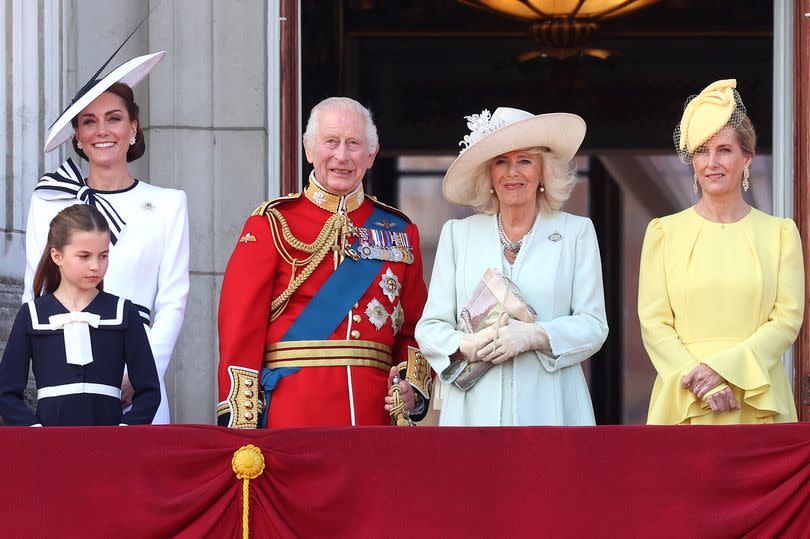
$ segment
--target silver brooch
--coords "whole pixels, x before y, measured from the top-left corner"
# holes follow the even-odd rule
[[[142,207],[146,211],[151,211],[154,207],[154,205],[150,202],[145,202]]]
[[[556,231],[549,235],[548,239],[553,242],[557,242],[561,240],[563,236],[558,232]]]

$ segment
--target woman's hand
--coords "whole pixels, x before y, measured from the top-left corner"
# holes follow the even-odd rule
[[[734,395],[732,389],[727,387],[711,395],[704,400],[709,404],[713,412],[721,412],[734,409],[740,410],[740,406]]]
[[[415,393],[411,385],[406,381],[400,380],[398,385],[400,389],[400,396],[403,403],[403,407],[406,417],[415,409],[416,399]],[[388,395],[385,399],[385,410],[390,413],[393,405],[393,388],[394,378],[398,376],[399,374],[397,367],[391,367],[388,380],[389,390]]]
[[[497,330],[498,322],[484,329],[472,334],[462,334],[459,339],[459,351],[469,363],[480,361],[479,352],[486,344],[492,341],[495,337]]]
[[[683,377],[682,382],[683,387],[690,390],[695,396],[702,399],[704,395],[719,385],[727,382],[711,368],[704,364],[700,364],[686,375]]]
[[[541,326],[509,318],[505,312],[499,320],[497,334],[494,339],[479,351],[479,357],[484,361],[488,361],[497,364],[503,363],[521,353],[531,350],[549,350],[549,338]]]

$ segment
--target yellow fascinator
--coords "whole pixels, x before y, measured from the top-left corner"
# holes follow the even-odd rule
[[[681,120],[674,130],[673,137],[677,152],[682,162],[687,164],[692,162],[692,157],[695,151],[710,140],[713,136],[726,125],[733,129],[739,126],[746,114],[746,109],[736,89],[736,79],[718,80],[710,85],[697,95],[688,97]]]

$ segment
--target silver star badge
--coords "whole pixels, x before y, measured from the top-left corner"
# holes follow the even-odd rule
[[[381,303],[374,297],[367,305],[365,312],[370,322],[379,330],[382,328],[389,316],[389,314]]]
[[[388,297],[389,301],[393,303],[395,298],[400,295],[401,285],[397,276],[392,272],[390,268],[387,268],[386,272],[382,276],[381,281],[378,283],[384,294]]]
[[[401,328],[404,322],[404,310],[401,308],[401,303],[396,305],[391,315],[391,319],[393,330],[395,336]]]

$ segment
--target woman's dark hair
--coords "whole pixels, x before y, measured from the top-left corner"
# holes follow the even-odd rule
[[[139,107],[134,100],[134,95],[132,89],[124,83],[116,82],[105,91],[113,94],[119,97],[124,101],[130,121],[137,121],[136,125],[135,144],[130,146],[127,152],[127,162],[131,162],[141,157],[145,152],[145,141],[143,133],[141,129],[139,118]],[[73,148],[81,158],[88,160],[87,156],[82,150],[77,147],[77,139],[75,133],[71,140]],[[78,126],[78,114],[70,121],[75,131]]]
[[[107,221],[96,207],[84,204],[75,204],[60,211],[52,220],[50,224],[47,243],[36,270],[33,281],[33,289],[34,297],[52,293],[57,289],[61,281],[61,276],[59,268],[51,258],[51,249],[62,251],[70,242],[72,232],[97,232],[110,234],[109,226]],[[103,280],[96,286],[99,290],[103,289]]]

